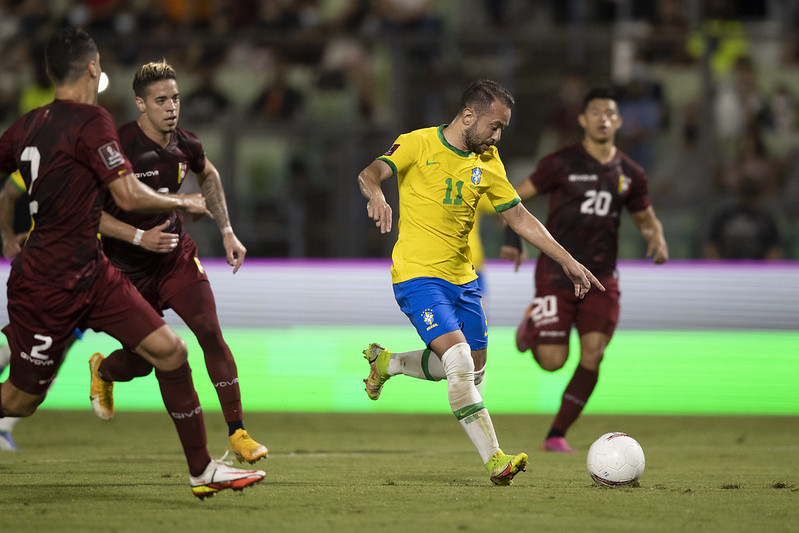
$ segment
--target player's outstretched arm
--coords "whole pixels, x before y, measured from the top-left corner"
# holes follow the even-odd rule
[[[167,253],[171,251],[177,246],[179,239],[179,234],[163,232],[169,225],[168,221],[147,230],[140,229],[126,223],[103,211],[98,230],[103,237],[117,239],[138,246],[155,253]]]
[[[205,198],[200,193],[187,195],[177,194],[166,194],[158,193],[151,188],[141,183],[131,172],[127,172],[109,184],[109,189],[114,200],[120,208],[126,211],[134,211],[147,213],[164,212],[177,210],[196,215],[213,217],[206,207]]]
[[[663,264],[668,260],[669,256],[668,247],[665,238],[662,225],[656,216],[653,208],[650,206],[645,209],[640,211],[630,213],[631,218],[647,242],[647,246],[646,257],[652,257],[655,264]]]
[[[393,175],[393,171],[389,165],[383,161],[379,160],[375,160],[358,174],[358,182],[362,195],[368,200],[367,205],[367,213],[370,218],[374,220],[381,233],[387,233],[391,231],[392,223],[392,210],[390,206],[386,201],[381,186],[382,181],[389,178]]]
[[[219,172],[213,164],[206,157],[206,164],[204,170],[196,176],[208,209],[212,214],[223,237],[223,245],[225,249],[227,262],[232,267],[234,275],[243,263],[247,250],[234,233],[230,219],[226,199]]]
[[[604,292],[604,287],[590,271],[572,257],[552,236],[540,221],[535,217],[521,204],[517,205],[501,213],[503,217],[511,228],[524,239],[562,266],[565,273],[574,284],[575,295],[581,298],[588,292],[592,284]]]

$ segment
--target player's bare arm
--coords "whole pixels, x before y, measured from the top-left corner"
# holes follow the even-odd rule
[[[234,233],[230,220],[224,191],[219,173],[215,166],[206,157],[206,164],[204,170],[196,176],[207,206],[217,224],[223,237],[223,245],[225,249],[227,262],[233,269],[234,274],[238,271],[244,260],[247,250]]]
[[[381,186],[381,182],[393,176],[393,171],[389,165],[383,161],[379,160],[375,160],[358,174],[358,182],[362,195],[368,200],[367,205],[367,213],[370,218],[374,220],[381,233],[387,233],[391,231],[392,223],[392,210],[390,206],[386,201]]]
[[[656,216],[653,208],[650,206],[645,209],[640,211],[630,213],[631,218],[647,242],[647,248],[646,257],[652,257],[655,264],[663,264],[668,260],[669,256],[668,247],[665,238],[662,225]]]
[[[596,285],[600,290],[605,291],[604,287],[590,271],[572,257],[552,236],[540,221],[530,213],[520,202],[515,206],[500,213],[510,227],[524,239],[561,265],[565,273],[574,284],[575,290],[575,295],[581,298],[585,296],[592,284]]]
[[[8,178],[0,192],[0,237],[2,237],[3,247],[3,256],[6,258],[11,258],[17,255],[21,249],[22,242],[24,241],[25,235],[20,236],[15,233],[13,224],[15,213],[15,203],[23,194],[17,186]]]
[[[158,193],[135,178],[133,174],[129,172],[109,183],[109,189],[115,201],[120,208],[127,211],[134,211],[146,213],[166,212],[176,210],[182,211],[190,214],[213,217],[206,207],[205,198],[200,193],[187,195],[177,194],[166,194]]]
[[[503,244],[500,249],[500,258],[514,263],[514,270],[518,271],[524,258],[524,251],[520,242],[518,247],[514,244]],[[522,201],[528,200],[538,195],[537,189],[528,178],[515,187],[517,193]]]
[[[167,253],[171,251],[177,246],[179,239],[179,234],[163,232],[169,225],[168,221],[146,230],[132,226],[118,219],[109,213],[103,212],[100,219],[99,232],[104,237],[117,239],[141,247],[146,250],[157,253]]]

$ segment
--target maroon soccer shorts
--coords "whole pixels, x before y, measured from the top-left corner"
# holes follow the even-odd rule
[[[168,306],[169,300],[188,286],[203,282],[208,282],[208,278],[199,261],[196,244],[188,235],[184,235],[180,240],[179,247],[158,263],[158,267],[148,275],[132,280],[134,284],[148,302],[161,314]]]
[[[579,335],[591,332],[602,332],[611,338],[618,323],[620,306],[619,305],[620,293],[617,279],[612,276],[599,279],[607,291],[603,292],[593,286],[582,300],[575,296],[573,290],[560,290],[537,286],[532,308],[532,334],[533,346],[543,344],[568,344],[571,327],[575,325]]]
[[[10,323],[3,330],[8,340],[12,359],[9,379],[17,388],[34,395],[44,394],[55,377],[64,359],[67,343],[76,327],[106,332],[130,348],[135,348],[148,335],[165,324],[163,320],[141,296],[128,279],[102,257],[94,284],[86,291],[69,290],[33,281],[12,269],[8,282],[8,311]]]

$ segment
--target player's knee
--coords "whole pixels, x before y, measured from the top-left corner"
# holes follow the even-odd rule
[[[557,371],[564,366],[568,356],[568,352],[562,354],[560,350],[552,350],[544,348],[536,347],[533,350],[533,357],[543,370],[551,372]]]
[[[470,348],[466,342],[456,344],[444,353],[441,358],[445,373],[449,382],[473,382],[475,367]]]

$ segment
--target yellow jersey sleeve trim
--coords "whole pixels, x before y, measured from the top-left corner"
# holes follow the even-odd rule
[[[15,170],[10,176],[12,183],[22,192],[27,192],[26,186],[19,170]]]
[[[391,160],[386,157],[382,156],[381,156],[377,158],[377,159],[384,162],[390,166],[393,172],[393,175],[398,175],[398,171],[396,166]]]
[[[498,213],[504,211],[513,207],[521,202],[520,196],[519,198],[518,196],[511,201],[494,207],[494,211]]]

